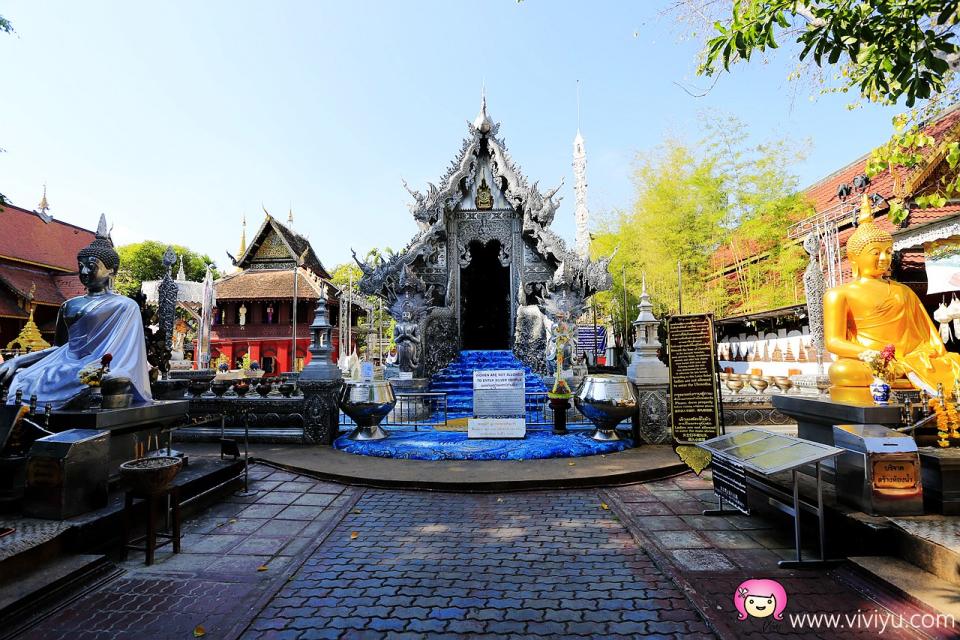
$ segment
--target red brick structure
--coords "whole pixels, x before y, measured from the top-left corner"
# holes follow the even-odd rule
[[[9,204],[0,206],[0,350],[17,337],[29,317],[31,290],[34,318],[44,338],[49,342],[53,341],[57,311],[65,300],[84,293],[84,289],[77,276],[77,253],[94,240],[94,232],[57,220],[42,212],[32,211]]]

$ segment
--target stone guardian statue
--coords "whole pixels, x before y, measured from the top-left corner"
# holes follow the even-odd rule
[[[404,310],[400,320],[395,324],[394,333],[394,341],[397,346],[399,368],[401,372],[415,372],[419,366],[420,356],[420,347],[421,343],[418,324],[414,319],[410,310]]]

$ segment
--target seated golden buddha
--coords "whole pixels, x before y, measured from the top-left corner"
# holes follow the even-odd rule
[[[893,251],[893,237],[875,224],[868,196],[864,196],[856,230],[846,244],[854,278],[848,283],[829,289],[824,296],[824,329],[826,349],[840,358],[830,366],[831,396],[834,401],[872,404],[869,386],[873,380],[871,369],[860,357],[866,352],[879,351],[891,344],[895,346],[895,358],[905,372],[908,379],[892,384],[893,388],[915,386],[935,394],[939,382],[948,392],[960,374],[960,356],[947,351],[939,333],[918,297],[910,288],[887,278]]]

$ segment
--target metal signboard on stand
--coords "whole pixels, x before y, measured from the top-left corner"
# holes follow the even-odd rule
[[[757,429],[748,429],[740,432],[719,436],[696,445],[711,453],[714,466],[714,489],[719,501],[719,509],[704,511],[704,515],[720,515],[733,512],[723,508],[725,500],[739,511],[746,513],[748,488],[756,490],[768,498],[770,504],[792,517],[794,522],[796,561],[780,561],[780,567],[788,568],[830,563],[825,557],[825,526],[822,487],[821,462],[842,454],[843,450],[836,447]],[[820,560],[803,560],[801,551],[800,512],[804,508],[817,516],[819,525]],[[816,503],[812,504],[800,498],[798,468],[810,464],[816,465]],[[769,477],[788,471],[792,477],[792,495],[778,486]]]
[[[478,370],[473,372],[474,406],[474,417],[468,420],[468,438],[525,438],[525,375],[523,370]]]

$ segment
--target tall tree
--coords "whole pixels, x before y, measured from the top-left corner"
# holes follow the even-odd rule
[[[797,277],[803,266],[800,247],[783,242],[789,225],[809,211],[788,168],[802,155],[802,148],[788,141],[752,144],[743,125],[734,119],[712,120],[706,123],[707,139],[693,143],[669,140],[640,161],[635,173],[637,196],[632,210],[615,212],[604,220],[590,250],[595,255],[606,255],[616,246],[621,247],[609,268],[614,277],[614,290],[597,295],[599,311],[612,317],[617,330],[624,326],[623,279],[628,289],[626,309],[628,322],[644,275],[658,314],[677,313],[679,305],[678,274],[679,264],[684,312],[712,312],[722,315],[745,308],[777,306],[798,301]],[[732,274],[719,267],[733,261]],[[754,260],[761,252],[766,260]]]
[[[764,56],[789,41],[797,66],[792,78],[814,77],[824,92],[853,92],[860,100],[890,105],[902,102],[910,109],[895,118],[893,138],[873,152],[867,175],[912,168],[923,162],[934,140],[922,132],[922,125],[938,116],[960,98],[960,83],[956,72],[960,69],[959,0],[735,0],[731,3],[712,0],[676,0],[671,9],[699,25],[699,34],[710,33],[703,48],[698,74],[714,77],[739,61],[750,61],[755,54]],[[912,203],[891,202],[891,219],[898,223],[906,217],[909,204],[941,206],[960,192],[960,180],[955,172],[940,178],[939,191],[915,199]],[[952,170],[960,163],[960,142],[948,142],[946,159]]]
[[[138,243],[124,245],[117,248],[120,259],[120,266],[115,283],[115,287],[119,293],[128,295],[139,291],[142,282],[148,280],[157,280],[163,277],[163,255],[168,245],[154,241],[145,241]],[[207,265],[214,265],[213,277],[218,277],[218,273],[212,259],[207,255],[194,252],[182,245],[172,245],[173,250],[183,259],[185,274],[188,280],[200,281],[204,278]],[[179,264],[173,266],[173,274],[175,278]]]
[[[385,339],[385,349],[393,348],[394,344],[392,338],[394,321],[389,315],[386,308],[376,296],[365,296],[357,291],[358,283],[363,274],[357,264],[351,261],[336,266],[331,273],[331,282],[343,291],[348,290],[352,281],[355,298],[362,298],[369,303],[373,311],[372,318],[368,318],[368,322],[372,320],[374,330]],[[375,344],[367,345],[366,335],[358,334],[357,340],[362,351],[365,347],[369,349],[368,358],[379,357],[379,352]],[[374,248],[365,255],[367,260],[375,259],[381,255],[381,250]],[[387,247],[382,254],[392,255],[393,251]]]
[[[707,41],[699,71],[702,75],[712,75],[738,61],[749,61],[754,53],[762,54],[788,40],[796,45],[795,55],[800,62],[812,61],[816,67],[841,64],[841,73],[832,75],[831,82],[842,91],[856,90],[867,100],[892,103],[904,98],[908,107],[947,89],[952,79],[951,74],[960,68],[960,48],[957,37],[959,0],[737,0],[730,3],[719,3],[708,0],[685,0],[675,4],[694,11],[705,19],[715,18],[712,37]]]

